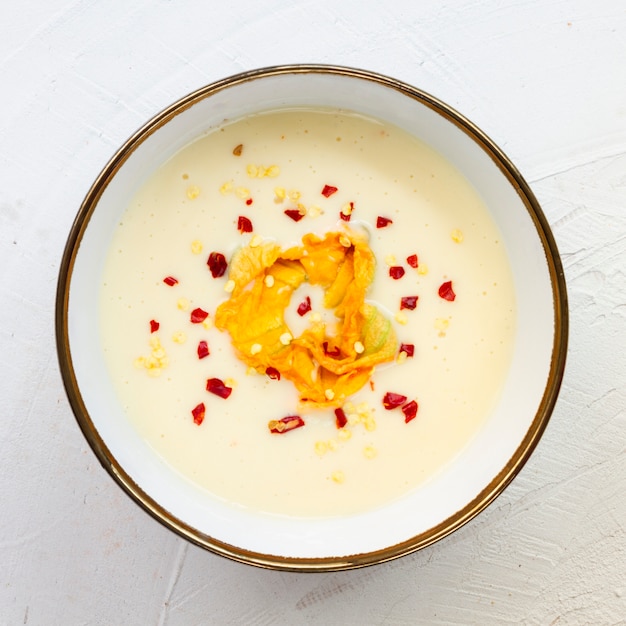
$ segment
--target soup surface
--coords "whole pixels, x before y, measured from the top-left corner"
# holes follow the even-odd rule
[[[302,516],[346,515],[372,509],[411,491],[448,464],[482,426],[498,397],[511,359],[515,320],[515,298],[506,253],[498,231],[480,197],[452,165],[423,143],[396,127],[349,112],[324,110],[287,110],[264,113],[227,123],[192,143],[169,160],[139,189],[116,229],[104,269],[101,294],[101,340],[112,378],[128,418],[164,462],[217,498],[268,513]],[[340,307],[330,307],[329,284],[312,281],[312,246],[326,236],[338,243],[337,269],[353,258],[352,273],[338,286]],[[269,354],[294,355],[302,337],[312,332],[317,338],[315,348],[304,353],[313,368],[306,387],[298,383],[298,358],[271,360]],[[344,378],[318,365],[325,358],[349,361]],[[368,280],[358,284],[361,260],[371,252]],[[280,267],[258,251],[273,250],[282,260]],[[369,370],[359,364],[373,353],[375,363]],[[256,301],[249,300],[256,288],[265,295]],[[335,258],[330,251],[322,250],[319,259]],[[347,309],[356,315],[349,329]]]

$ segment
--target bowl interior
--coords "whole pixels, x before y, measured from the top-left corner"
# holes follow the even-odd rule
[[[546,424],[557,393],[564,364],[566,333],[565,291],[557,252],[543,215],[526,184],[504,155],[469,121],[428,95],[390,79],[354,70],[299,66],[271,69],[238,76],[200,90],[163,112],[132,137],[111,161],[89,193],[78,216],[66,252],[59,293],[58,326],[61,365],[70,400],[85,435],[107,469],[138,502],[168,526],[192,540],[219,553],[254,564],[297,569],[337,569],[381,561],[427,545],[460,526],[487,505],[505,487],[530,454]],[[115,226],[138,187],[163,162],[194,139],[226,121],[265,110],[299,106],[340,108],[355,111],[391,122],[420,138],[454,164],[482,196],[499,228],[509,256],[517,301],[517,331],[512,363],[500,401],[484,427],[454,462],[418,490],[380,509],[349,518],[308,520],[258,514],[216,500],[164,465],[137,434],[124,413],[109,380],[97,330],[100,275]]]

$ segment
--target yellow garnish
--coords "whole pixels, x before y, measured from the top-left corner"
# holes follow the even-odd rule
[[[364,448],[363,452],[365,457],[369,459],[370,459],[374,458],[377,454],[377,452],[374,446],[369,445]]]
[[[262,165],[256,165],[251,163],[247,165],[246,170],[248,177],[253,178],[265,178],[263,177],[276,178],[280,174],[280,170],[279,166],[275,165],[266,166]]]
[[[192,200],[198,197],[200,193],[200,188],[195,185],[191,185],[187,188],[186,193],[187,197]]]
[[[376,428],[376,421],[371,417],[362,422],[366,430],[370,432],[375,430]]]
[[[315,443],[315,451],[317,454],[321,456],[325,454],[328,450],[328,446],[326,442],[324,441],[319,441]]]
[[[349,216],[351,215],[353,210],[353,206],[349,203],[346,203],[341,209],[341,213],[345,216]]]
[[[340,484],[344,482],[345,480],[345,476],[343,472],[339,470],[332,473],[331,478],[334,482]]]
[[[227,181],[220,186],[219,190],[222,195],[226,195],[232,191],[233,189],[233,184],[231,181]]]
[[[182,344],[186,341],[186,337],[185,333],[181,331],[176,331],[172,336],[172,341],[175,343]]]
[[[345,441],[349,440],[352,436],[352,431],[345,427],[338,430],[337,436],[340,440]]]
[[[375,259],[365,237],[351,231],[329,233],[322,238],[312,233],[303,236],[302,245],[283,250],[275,243],[270,241],[241,248],[231,260],[228,285],[232,285],[231,297],[219,306],[215,315],[215,326],[221,330],[227,330],[241,360],[258,371],[273,367],[297,387],[303,407],[341,406],[346,399],[368,382],[376,365],[393,360],[397,351],[397,340],[390,320],[373,305],[364,300],[374,276]],[[335,336],[326,335],[327,325],[313,322],[299,337],[294,338],[284,319],[284,313],[295,290],[305,282],[325,289],[324,306],[334,310],[337,320]],[[263,345],[263,351],[253,354],[250,348],[255,344]],[[272,288],[268,287],[267,276],[273,276]],[[347,236],[350,246],[344,245]]]
[[[397,312],[394,317],[399,324],[405,325],[408,323],[408,319],[405,313],[401,312]]]
[[[462,231],[459,229],[455,229],[451,232],[451,236],[452,240],[456,243],[460,243],[463,241],[464,237]]]
[[[139,369],[145,369],[148,375],[152,377],[157,377],[161,375],[161,370],[168,365],[169,361],[165,349],[161,344],[158,335],[150,335],[149,344],[151,348],[151,353],[148,357],[141,356],[135,359],[134,366]]]
[[[439,336],[441,337],[445,336],[445,332],[448,328],[450,323],[448,319],[444,318],[436,318],[435,321],[434,326],[439,332]]]
[[[362,421],[357,413],[349,413],[351,414],[347,414],[348,424],[352,426],[354,426],[360,423]]]

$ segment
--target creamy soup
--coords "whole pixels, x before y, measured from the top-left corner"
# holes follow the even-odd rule
[[[283,110],[256,115],[225,124],[178,152],[142,186],[123,215],[112,241],[102,280],[101,315],[102,343],[112,378],[129,420],[167,465],[220,499],[264,512],[300,516],[346,515],[375,508],[416,488],[452,461],[487,419],[503,385],[511,357],[515,319],[514,293],[506,253],[497,229],[478,194],[449,162],[412,136],[391,125],[348,112],[318,110]],[[345,398],[329,384],[322,401],[312,405],[292,379],[253,365],[264,353],[263,339],[245,346],[245,359],[233,347],[234,332],[219,327],[218,308],[237,294],[231,274],[241,251],[272,245],[283,251],[303,246],[305,236],[324,237],[328,233],[361,240],[377,261],[364,302],[386,323],[395,342],[392,355],[375,365],[365,383]],[[325,287],[304,281],[296,285],[284,310],[285,331],[279,337],[286,349],[313,325],[322,326],[329,337],[346,332],[334,311],[324,307]],[[263,317],[243,310],[232,318],[243,334]],[[355,340],[356,362],[371,349]],[[267,289],[279,286],[265,276]],[[331,356],[336,345],[326,342]]]

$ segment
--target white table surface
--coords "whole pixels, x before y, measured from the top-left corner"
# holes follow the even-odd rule
[[[626,4],[621,0],[450,0],[368,0],[229,0],[221,3],[199,0],[28,0],[4,5],[0,22],[0,464],[0,624],[150,624],[170,626],[196,624],[625,624],[626,612]],[[339,573],[297,574],[262,570],[232,562],[190,545],[158,524],[119,490],[86,444],[69,407],[59,374],[53,334],[55,289],[60,260],[70,225],[90,184],[117,147],[147,119],[184,94],[227,75],[262,66],[301,62],[342,64],[378,71],[418,86],[452,105],[482,127],[515,162],[541,202],[561,250],[572,308],[569,358],[560,399],[542,441],[515,481],[486,511],[453,535],[418,553],[380,566]]]

